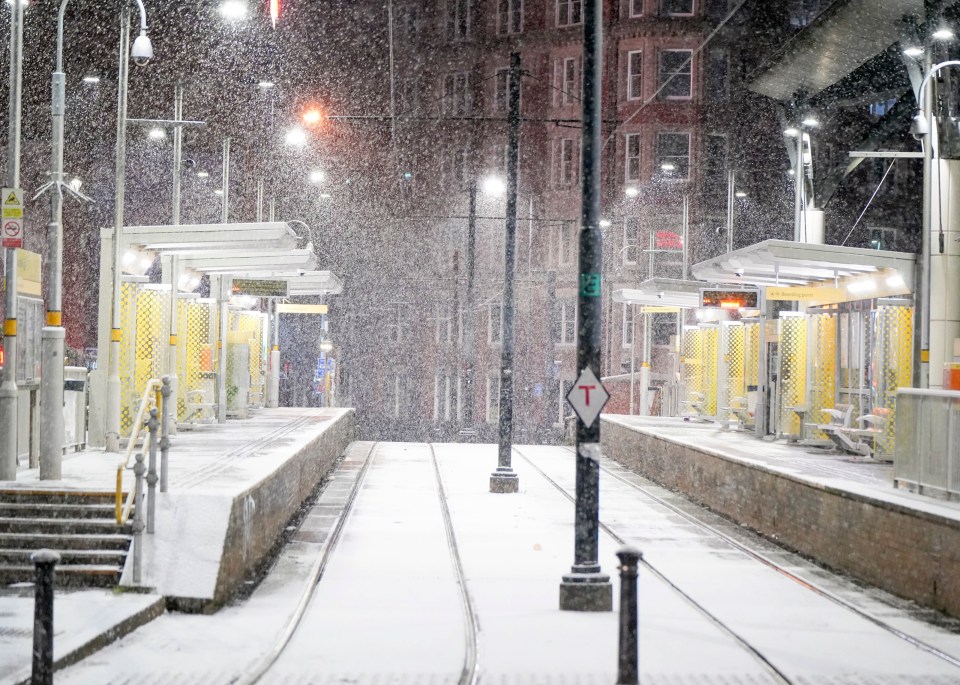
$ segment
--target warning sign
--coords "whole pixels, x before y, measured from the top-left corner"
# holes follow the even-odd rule
[[[568,402],[583,423],[588,427],[593,425],[609,398],[609,394],[590,367],[586,367],[582,372],[566,396]]]
[[[23,245],[23,204],[22,200],[23,194],[21,189],[3,188],[0,194],[3,200],[0,210],[0,238],[3,248],[12,248],[21,249]]]

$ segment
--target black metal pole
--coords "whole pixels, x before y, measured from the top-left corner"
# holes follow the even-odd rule
[[[584,0],[583,79],[582,101],[583,111],[581,177],[582,189],[581,224],[579,236],[579,263],[577,361],[578,376],[589,368],[600,378],[602,303],[601,299],[602,239],[599,223],[600,219],[601,88],[602,80],[602,3],[598,0]],[[603,574],[598,559],[599,529],[599,489],[600,423],[598,418],[589,427],[578,417],[576,436],[575,562],[570,573],[562,578],[559,607],[565,610],[612,611],[612,587],[609,577]]]
[[[474,424],[474,365],[475,343],[475,275],[477,203],[477,185],[475,179],[471,179],[469,186],[469,200],[466,257],[466,291],[465,304],[461,322],[464,327],[463,345],[464,373],[463,426],[472,431]]]
[[[498,465],[496,471],[490,475],[490,491],[498,493],[513,493],[518,491],[518,478],[512,467],[511,459],[513,431],[512,411],[513,406],[514,305],[515,248],[516,244],[517,209],[517,184],[519,152],[520,100],[521,61],[519,53],[513,51],[510,62],[509,85],[506,227],[505,236],[503,314],[502,349],[499,403],[499,426]]]
[[[60,560],[60,555],[50,549],[41,549],[31,554],[31,560],[35,565],[35,608],[33,652],[31,685],[53,685],[53,645],[54,629],[53,625],[54,583],[54,568]]]
[[[617,552],[620,563],[620,601],[618,669],[617,685],[639,685],[638,661],[638,595],[637,588],[638,564],[642,557],[642,553],[633,547],[625,546]]]

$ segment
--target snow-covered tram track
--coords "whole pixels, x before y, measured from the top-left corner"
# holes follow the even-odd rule
[[[678,595],[719,630],[745,650],[773,677],[775,681],[784,685],[794,685],[792,681],[744,638],[673,582],[646,558],[641,558],[640,564],[644,567],[671,590]],[[531,466],[535,471],[568,499],[571,503],[575,503],[575,496],[538,466],[533,460],[514,446],[513,451]],[[620,545],[627,544],[625,539],[601,520],[598,527],[602,530]]]
[[[302,594],[289,620],[273,646],[252,670],[236,681],[237,685],[254,685],[259,682],[280,657],[299,627],[304,615],[314,596],[318,584],[322,577],[330,557],[337,546],[346,521],[352,511],[357,495],[363,484],[375,451],[379,443],[373,442],[368,450],[359,473],[354,482],[345,504],[331,530],[320,553],[317,557],[311,569]]]
[[[960,668],[960,659],[892,625],[886,621],[821,586],[811,579],[802,577],[753,548],[744,544],[716,528],[690,515],[644,487],[622,476],[606,466],[601,465],[600,469],[609,476],[637,491],[661,506],[760,563],[810,591],[857,615],[899,639],[953,666]]]
[[[815,682],[960,683],[957,635],[922,620],[895,600],[850,584],[767,542],[752,544],[750,536],[734,526],[729,533],[721,529],[728,523],[704,510],[702,517],[692,504],[686,512],[685,501],[669,502],[671,494],[613,463],[601,462],[601,530],[620,545],[625,541],[645,551],[644,568],[742,645],[762,663],[769,665],[776,682],[803,683]],[[568,462],[547,458],[534,447],[515,452],[572,503],[574,485]]]

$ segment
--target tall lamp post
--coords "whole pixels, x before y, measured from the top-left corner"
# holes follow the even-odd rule
[[[64,191],[85,201],[89,199],[64,181],[64,145],[66,81],[63,65],[63,39],[65,11],[69,0],[63,0],[58,13],[56,67],[52,77],[52,149],[50,181],[41,188],[34,199],[49,190],[51,199],[51,219],[48,225],[47,240],[48,255],[47,274],[46,324],[42,331],[40,407],[42,429],[39,436],[40,476],[42,480],[60,478],[64,437],[63,400],[63,379],[65,331],[62,325],[62,274],[63,236],[62,213]]]
[[[124,204],[126,148],[127,101],[129,62],[130,54],[141,65],[153,57],[152,46],[146,34],[147,30],[146,13],[142,0],[137,0],[141,19],[141,32],[130,49],[130,11],[126,6],[122,12],[119,60],[117,138],[116,143],[116,191],[113,244],[113,281],[111,325],[107,387],[106,418],[106,452],[120,452],[120,416],[121,412],[119,363],[121,332],[120,324],[121,294],[121,248],[124,219]]]
[[[517,184],[519,153],[520,93],[520,54],[515,52],[511,54],[509,77],[508,149],[507,168],[507,196],[505,242],[502,353],[498,421],[499,425],[498,462],[497,470],[490,475],[490,493],[518,493],[519,483],[518,477],[512,468],[513,398],[514,298],[515,252],[517,216]]]
[[[17,250],[8,247],[5,251],[5,319],[4,324],[5,360],[0,388],[0,480],[15,480],[17,468],[17,449],[18,426],[17,413],[18,393],[16,382],[17,303]],[[15,1],[11,5],[9,94],[9,131],[7,152],[6,184],[12,188],[19,187],[20,167],[20,138],[23,24],[24,2]]]
[[[581,176],[582,190],[581,227],[579,237],[579,257],[577,367],[581,377],[589,371],[599,379],[602,344],[601,337],[602,237],[600,227],[601,80],[602,74],[602,4],[597,0],[585,0],[583,10],[583,119]],[[560,588],[560,609],[580,611],[612,611],[612,586],[609,576],[602,573],[599,561],[599,491],[600,423],[597,415],[590,425],[578,417],[576,432],[576,454],[575,561],[570,573],[563,576]]]

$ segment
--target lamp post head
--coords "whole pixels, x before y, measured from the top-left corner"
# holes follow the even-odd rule
[[[135,63],[139,66],[144,66],[152,59],[154,55],[151,41],[147,35],[145,30],[141,30],[140,34],[134,41],[131,51],[131,55]]]

